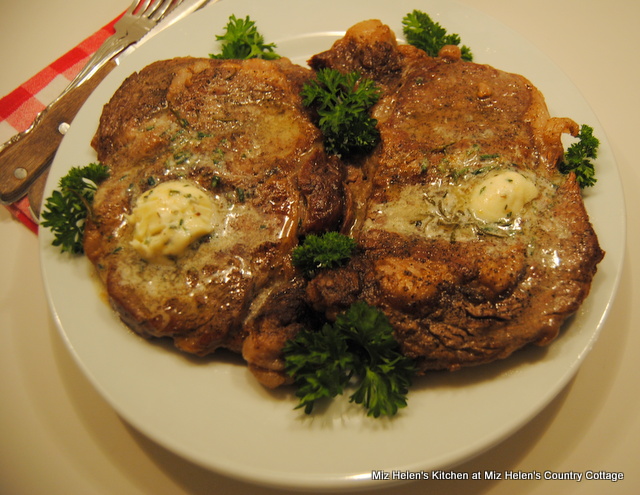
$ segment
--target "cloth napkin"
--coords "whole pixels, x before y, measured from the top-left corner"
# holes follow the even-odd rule
[[[113,25],[122,15],[115,19],[60,57],[0,100],[0,143],[6,142],[14,135],[27,129],[39,113],[59,95],[86,63],[91,56],[109,36],[115,32]],[[37,235],[38,229],[37,221],[33,216],[31,212],[28,198],[25,197],[15,203],[7,206],[12,215]]]

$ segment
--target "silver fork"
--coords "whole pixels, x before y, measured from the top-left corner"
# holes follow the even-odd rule
[[[108,61],[131,44],[139,40],[152,28],[171,10],[180,4],[183,0],[134,0],[122,17],[114,24],[115,33],[104,42],[62,93],[60,97],[92,76]]]
[[[114,26],[116,33],[109,37],[90,59],[85,66],[56,99],[39,114],[27,130],[18,134],[0,146],[0,203],[9,204],[21,198],[33,183],[49,166],[70,123],[97,84],[115,65],[111,60],[130,45],[139,40],[153,27],[184,0],[133,0],[132,4]],[[102,77],[93,77],[103,68]]]

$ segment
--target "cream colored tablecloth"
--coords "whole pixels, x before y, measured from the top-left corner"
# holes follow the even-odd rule
[[[627,251],[619,293],[597,343],[575,378],[555,400],[518,433],[465,465],[456,467],[458,471],[601,471],[624,472],[625,479],[619,482],[533,481],[501,481],[435,482],[404,485],[378,493],[541,494],[640,494],[640,333],[640,305],[638,301],[640,274],[640,249],[637,214],[640,210],[640,180],[638,174],[638,116],[640,112],[640,2],[633,0],[459,0],[502,21],[537,46],[567,73],[590,103],[606,131],[623,178],[628,216]],[[89,384],[71,359],[49,313],[40,277],[37,237],[0,208],[0,493],[8,495],[62,494],[141,495],[230,493],[260,495],[282,492],[245,484],[205,471],[159,447],[125,424]],[[129,0],[28,0],[3,3],[0,19],[0,94],[6,94],[126,9]]]

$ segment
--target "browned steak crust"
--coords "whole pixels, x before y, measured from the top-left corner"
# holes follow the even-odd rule
[[[603,255],[587,215],[574,175],[561,175],[555,167],[564,152],[560,137],[563,132],[577,133],[577,125],[569,119],[550,118],[542,95],[526,78],[462,60],[456,47],[448,47],[435,59],[410,46],[398,46],[390,29],[377,21],[366,21],[355,26],[328,51],[309,60],[313,68],[329,67],[344,71],[358,71],[377,81],[385,93],[372,112],[379,122],[381,142],[370,157],[349,167],[348,182],[349,205],[344,230],[359,240],[360,251],[344,268],[319,274],[306,290],[313,306],[331,318],[360,298],[382,309],[390,319],[405,354],[417,360],[420,370],[453,369],[503,358],[529,343],[546,344],[555,339],[564,320],[576,311],[588,293],[598,263]],[[514,176],[532,192],[520,207],[507,210],[501,218],[482,217],[470,198],[483,194],[492,178],[512,182]],[[501,192],[495,192],[495,202],[499,204]]]
[[[111,177],[99,188],[85,234],[85,252],[97,268],[112,303],[127,324],[143,336],[170,337],[181,350],[203,355],[223,346],[240,353],[249,331],[260,332],[261,321],[267,321],[271,332],[280,325],[283,332],[293,321],[279,322],[262,316],[265,311],[297,314],[301,298],[281,296],[298,285],[290,260],[290,252],[304,233],[335,229],[343,214],[342,170],[336,158],[325,155],[320,134],[310,120],[299,96],[301,85],[312,73],[283,59],[273,62],[259,60],[239,61],[181,58],[157,62],[130,76],[105,107],[93,142],[99,161],[109,166]],[[184,253],[149,262],[130,244],[134,235],[130,216],[139,197],[160,184],[178,180],[194,185],[219,204],[225,216],[212,232],[191,244]],[[245,355],[248,361],[259,361],[258,368],[270,368],[267,360],[248,351]],[[280,340],[262,339],[260,344],[281,346]]]

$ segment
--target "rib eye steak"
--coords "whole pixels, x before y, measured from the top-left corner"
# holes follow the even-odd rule
[[[321,133],[314,127],[299,97],[301,86],[313,73],[284,59],[270,62],[255,59],[246,61],[180,58],[153,63],[127,79],[104,108],[93,142],[99,161],[110,168],[110,177],[99,187],[85,231],[84,249],[105,285],[111,303],[127,326],[146,337],[170,337],[180,350],[204,356],[221,347],[243,354],[260,381],[272,387],[283,382],[282,364],[269,348],[280,350],[285,337],[295,331],[304,315],[303,292],[290,261],[290,253],[302,234],[335,229],[343,214],[343,170],[336,157],[328,157],[323,148]]]
[[[282,345],[316,317],[310,307],[331,319],[358,299],[384,310],[406,355],[417,360],[420,371],[458,368],[503,358],[529,343],[547,344],[556,337],[562,324],[583,303],[603,252],[591,225],[574,176],[561,174],[556,167],[563,154],[562,133],[576,134],[579,126],[570,119],[550,117],[542,94],[524,77],[461,60],[458,48],[445,46],[437,58],[397,41],[394,32],[376,20],[356,24],[331,49],[310,59],[312,69],[330,67],[345,72],[357,71],[381,85],[382,96],[373,110],[382,140],[370,155],[349,161],[326,155],[311,113],[301,104],[300,89],[314,74],[283,59],[268,62],[180,58],[154,63],[127,79],[105,107],[92,144],[112,175],[98,190],[85,230],[85,251],[105,284],[110,300],[124,322],[143,337],[169,337],[179,349],[204,356],[222,347],[241,353],[260,382],[272,388],[285,382]],[[346,266],[321,273],[308,283],[291,267],[290,254],[302,235],[338,229],[358,240],[358,252]]]
[[[562,175],[556,167],[563,154],[562,133],[577,134],[578,124],[567,118],[550,118],[543,96],[525,77],[463,60],[457,47],[448,45],[436,58],[408,45],[398,45],[392,29],[373,19],[355,25],[326,52],[314,56],[309,63],[313,69],[332,68],[345,72],[356,71],[378,82],[384,93],[371,113],[377,120],[382,141],[370,156],[349,165],[347,177],[348,200],[343,231],[355,237],[361,249],[345,267],[319,274],[307,287],[308,298],[315,308],[331,318],[357,300],[364,300],[386,312],[405,355],[416,359],[421,372],[433,369],[453,370],[506,357],[529,343],[548,344],[556,337],[564,320],[576,311],[588,293],[597,265],[604,255],[591,225],[574,174]]]

